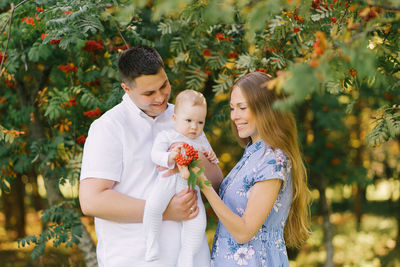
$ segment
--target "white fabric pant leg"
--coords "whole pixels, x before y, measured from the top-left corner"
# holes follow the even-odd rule
[[[181,249],[179,255],[177,267],[194,267],[194,256],[198,253],[203,242],[206,225],[206,215],[204,205],[202,205],[201,201],[200,190],[196,186],[197,192],[199,212],[197,216],[193,219],[182,222],[181,243]],[[178,176],[176,183],[176,192],[179,192],[188,187],[187,181]]]
[[[159,240],[160,233],[162,224],[162,215],[165,210],[171,199],[174,195],[176,191],[176,180],[181,178],[176,174],[169,177],[162,177],[162,173],[160,173],[157,178],[157,180],[150,195],[146,201],[144,212],[143,221],[146,239],[146,248],[145,261],[153,261],[159,259],[159,251],[160,249],[158,240]]]

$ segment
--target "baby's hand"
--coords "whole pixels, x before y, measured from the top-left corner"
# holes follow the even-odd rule
[[[205,151],[203,151],[204,156],[208,159],[211,163],[216,164],[218,163],[217,157],[215,153],[213,152],[215,151],[209,150]]]
[[[178,153],[180,153],[180,150],[181,148],[177,146],[178,147],[174,147],[170,152],[168,156],[168,165],[171,166],[175,164],[176,156],[177,158]]]

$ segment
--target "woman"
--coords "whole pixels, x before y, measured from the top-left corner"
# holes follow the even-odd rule
[[[232,87],[230,103],[231,111],[232,129],[241,145],[247,145],[242,158],[223,181],[219,191],[219,197],[212,187],[203,186],[202,191],[208,200],[219,219],[212,250],[212,266],[218,267],[223,266],[289,266],[286,246],[298,247],[309,237],[309,192],[306,182],[306,172],[298,146],[296,124],[292,113],[283,113],[273,108],[273,104],[279,97],[274,90],[267,90],[266,85],[270,77],[260,72],[254,72],[241,77]]]

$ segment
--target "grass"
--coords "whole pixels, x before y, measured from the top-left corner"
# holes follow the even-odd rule
[[[356,231],[356,223],[353,215],[349,212],[335,213],[331,216],[335,235],[333,240],[335,251],[334,261],[336,266],[351,267],[349,266],[372,267],[377,267],[386,266],[391,267],[400,266],[400,252],[394,250],[395,246],[395,239],[397,231],[395,218],[387,216],[371,214],[366,214],[363,216],[361,228],[359,232]],[[12,239],[12,233],[5,232],[3,227],[4,223],[0,215],[0,267],[54,266],[85,266],[82,256],[77,248],[67,249],[62,247],[57,249],[52,248],[50,243],[44,255],[39,258],[34,260],[30,258],[30,253],[33,247],[22,248],[18,249],[16,241]],[[295,259],[290,261],[290,267],[311,266],[323,266],[325,259],[325,250],[323,244],[322,219],[319,217],[313,217],[312,234],[310,238],[298,253]],[[27,225],[27,234],[34,234],[34,231],[40,230],[40,225],[39,216],[33,216],[32,214],[26,217],[29,218]],[[210,246],[214,233],[215,229],[208,229],[207,234]],[[89,225],[89,229],[93,231],[92,220],[85,218],[84,223]]]
[[[336,213],[331,216],[335,235],[333,241],[335,253],[334,256],[334,262],[336,266],[350,267],[351,266],[373,267],[388,266],[400,266],[400,253],[395,253],[396,221],[393,217],[378,216],[369,214],[364,215],[363,217],[360,231],[356,232],[356,222],[354,216],[350,213]],[[326,257],[325,250],[323,243],[323,234],[321,225],[322,221],[321,218],[315,218],[312,229],[312,235],[306,244],[302,248],[295,261],[291,261],[291,266],[323,266]],[[385,256],[391,256],[389,261],[385,261]]]

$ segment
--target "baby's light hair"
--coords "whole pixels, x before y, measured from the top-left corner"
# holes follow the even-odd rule
[[[202,106],[206,108],[207,108],[207,105],[206,100],[202,93],[198,92],[197,91],[188,89],[183,91],[178,94],[176,98],[174,112],[176,113],[179,109],[179,108],[182,104],[183,103],[188,103],[192,105],[193,106]]]

